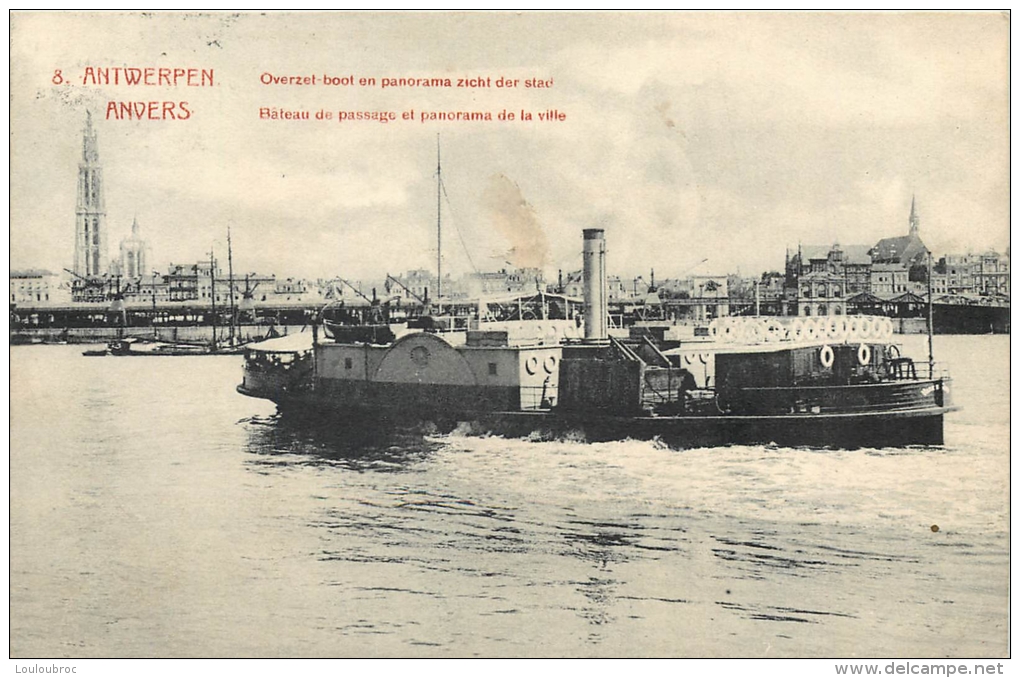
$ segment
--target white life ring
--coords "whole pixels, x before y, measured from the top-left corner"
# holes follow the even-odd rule
[[[894,332],[893,325],[891,319],[886,317],[887,318],[882,318],[881,331],[880,338],[884,339],[888,339],[892,337]]]
[[[838,317],[831,317],[826,323],[826,334],[828,338],[837,341],[841,340],[842,326],[842,318]]]
[[[538,367],[538,359],[536,356],[532,356],[527,359],[525,364],[525,368],[528,374],[533,375],[537,373]]]
[[[556,366],[556,356],[550,355],[546,357],[543,363],[543,367],[546,373],[553,374]]]
[[[825,345],[820,348],[819,355],[820,362],[823,368],[831,368],[834,362],[834,351],[829,345]]]
[[[872,337],[874,335],[875,323],[875,319],[869,316],[863,316],[860,322],[859,329],[859,338],[864,339]]]
[[[739,343],[744,341],[745,335],[745,328],[740,324],[732,322],[727,322],[724,331],[724,341],[728,343]]]
[[[765,321],[765,329],[764,340],[768,343],[781,341],[785,338],[786,332],[786,328],[780,323],[774,320]]]
[[[804,329],[804,337],[808,342],[814,341],[819,338],[819,334],[818,330],[819,328],[818,324],[814,318],[809,318],[805,320]]]
[[[845,342],[847,341],[850,330],[850,320],[845,316],[843,316],[840,321],[840,325],[839,340]]]
[[[855,340],[859,338],[860,330],[860,322],[861,322],[859,317],[852,317],[848,322],[848,338],[851,340]]]
[[[870,365],[872,354],[870,346],[867,344],[862,343],[859,347],[857,353],[858,363],[863,366]]]
[[[788,335],[792,341],[799,341],[803,339],[805,334],[804,321],[799,318],[794,320],[789,329]]]
[[[763,341],[763,334],[762,327],[757,323],[748,323],[744,328],[745,334],[744,336],[747,343],[757,344]]]

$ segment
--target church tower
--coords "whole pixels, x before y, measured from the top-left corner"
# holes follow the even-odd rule
[[[92,125],[91,113],[87,112],[86,124],[83,137],[82,158],[79,164],[76,213],[74,271],[77,275],[85,277],[99,276],[106,273],[107,259],[107,240],[105,220],[105,204],[102,177],[102,168],[99,163],[96,134]]]
[[[146,241],[141,238],[137,216],[133,222],[130,237],[120,241],[120,274],[130,279],[137,278],[149,274],[148,263],[148,247]]]
[[[911,211],[909,219],[909,236],[919,237],[920,220],[916,210],[916,201],[913,195],[912,198]]]

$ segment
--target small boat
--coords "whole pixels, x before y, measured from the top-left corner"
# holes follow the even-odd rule
[[[244,345],[221,346],[214,348],[204,344],[197,344],[174,342],[165,342],[135,337],[130,337],[110,342],[105,349],[94,349],[83,351],[83,355],[92,357],[105,356],[131,357],[146,356],[198,356],[221,355],[241,355],[244,351]]]

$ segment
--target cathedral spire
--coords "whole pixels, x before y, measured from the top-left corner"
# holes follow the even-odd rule
[[[92,123],[91,112],[87,111],[86,125],[83,136],[83,154],[82,159],[85,164],[93,164],[98,163],[98,150],[96,134]]]
[[[919,236],[920,220],[916,210],[916,198],[912,194],[911,210],[909,220],[909,235],[914,236]]]
[[[102,167],[99,163],[96,132],[92,122],[91,113],[87,111],[85,127],[83,131],[82,148],[82,158],[78,168],[75,234],[74,273],[83,277],[100,276],[107,272],[107,250],[106,219]]]

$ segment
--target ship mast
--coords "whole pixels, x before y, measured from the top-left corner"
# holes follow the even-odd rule
[[[927,282],[928,304],[928,316],[927,320],[929,379],[934,379],[933,333],[933,300],[932,277],[933,272],[932,261],[932,255],[929,250],[927,260]]]
[[[211,282],[210,293],[212,324],[212,349],[214,353],[217,349],[216,315],[215,292],[215,264],[214,245],[210,252],[210,272]]]
[[[437,290],[436,294],[437,306],[437,315],[441,310],[442,286],[442,254],[441,250],[442,240],[441,207],[442,179],[441,181],[441,159],[440,136],[437,132],[437,277]]]
[[[230,312],[230,323],[229,338],[231,347],[235,345],[235,326],[236,318],[234,288],[234,281],[232,263],[232,254],[231,233],[229,225],[228,227],[227,243],[228,245],[228,274],[229,290]]]

